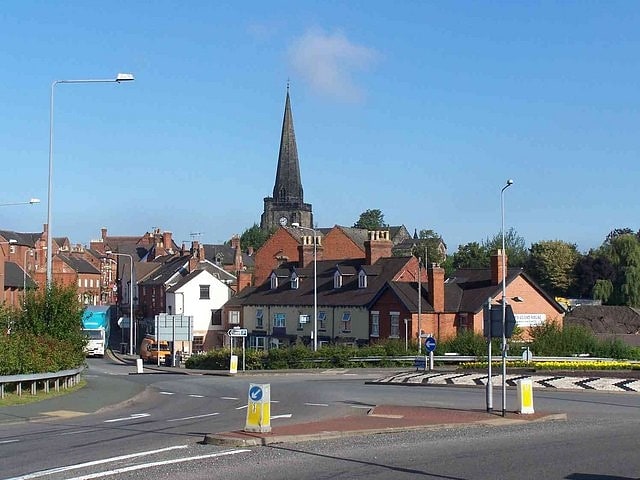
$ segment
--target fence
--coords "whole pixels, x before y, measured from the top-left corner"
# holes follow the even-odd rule
[[[23,386],[26,385],[31,395],[36,395],[39,387],[47,394],[53,386],[54,391],[58,391],[62,388],[66,389],[76,385],[79,381],[80,375],[85,367],[79,367],[79,368],[50,373],[16,375],[4,376],[0,376],[0,399],[5,398],[5,386],[10,385],[15,385],[16,394],[22,396]]]

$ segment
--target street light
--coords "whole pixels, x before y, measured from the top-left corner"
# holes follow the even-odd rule
[[[313,334],[313,347],[314,351],[317,351],[318,345],[317,336],[318,338],[317,317],[317,233],[315,229],[307,227],[300,226],[300,224],[295,222],[291,224],[293,228],[298,228],[298,229],[311,231],[314,235],[313,240],[314,251],[313,256],[314,261],[313,265],[314,275],[314,311]]]
[[[127,73],[118,73],[115,79],[88,79],[66,80],[56,80],[51,84],[50,101],[50,137],[49,154],[48,177],[47,214],[47,241],[46,264],[46,280],[47,288],[51,286],[52,280],[52,258],[53,254],[52,241],[52,186],[53,164],[53,141],[54,137],[53,132],[54,91],[57,84],[94,83],[117,83],[130,81],[134,81],[134,75]]]
[[[8,206],[23,205],[31,205],[40,203],[40,199],[36,198],[31,198],[29,201],[19,202],[6,203],[0,204],[0,207]]]
[[[504,191],[514,183],[512,179],[508,179],[505,185],[501,190],[501,216],[502,254],[502,337],[502,416],[505,417],[506,413],[506,354],[507,352],[506,337],[506,265],[504,220]]]
[[[123,253],[116,253],[109,250],[104,253],[110,255],[128,257],[130,261],[130,284],[129,301],[130,305],[129,320],[129,354],[133,356],[133,259],[132,255]]]

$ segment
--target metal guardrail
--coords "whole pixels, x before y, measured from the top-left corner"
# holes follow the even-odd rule
[[[65,370],[57,372],[51,372],[35,374],[0,376],[0,399],[5,398],[5,385],[16,385],[16,393],[20,396],[22,395],[23,387],[26,383],[30,389],[31,395],[37,395],[39,385],[47,394],[53,386],[54,391],[59,391],[61,387],[65,389],[76,385],[79,381],[80,373],[84,370],[84,366],[75,369]]]
[[[545,362],[606,362],[615,361],[615,359],[609,358],[582,356],[568,357],[532,356],[530,361]],[[369,356],[371,357],[354,357],[349,360],[352,362],[378,362],[383,360],[387,361],[402,362],[413,362],[418,357],[425,357],[425,355],[411,355],[409,356],[385,357]],[[486,356],[479,357],[475,356],[466,356],[455,354],[447,354],[440,356],[434,356],[434,362],[449,363],[459,363],[481,361],[486,361]],[[522,356],[506,356],[507,361],[522,361]],[[500,355],[492,357],[494,361],[500,361],[502,357]]]

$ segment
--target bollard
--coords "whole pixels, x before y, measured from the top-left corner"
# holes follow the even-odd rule
[[[519,413],[524,414],[534,414],[533,401],[533,385],[531,379],[522,379],[517,381],[517,394],[519,409]]]
[[[270,384],[250,384],[248,396],[248,404],[246,420],[244,431],[249,432],[255,432],[266,433],[271,432],[270,419]]]
[[[238,360],[238,356],[236,355],[231,355],[230,358],[230,366],[229,373],[234,374],[238,373],[237,372]]]
[[[138,374],[142,374],[143,372],[143,360],[141,359],[136,359],[137,372]]]

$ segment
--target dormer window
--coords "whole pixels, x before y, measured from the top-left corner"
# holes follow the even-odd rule
[[[361,270],[358,275],[358,280],[359,288],[362,289],[367,288],[368,282],[366,273],[362,270]]]
[[[274,290],[278,288],[278,278],[274,271],[271,275],[270,280],[271,284],[270,286],[271,290]]]
[[[291,277],[291,288],[294,289],[298,289],[299,287],[299,276],[294,272]]]
[[[338,289],[342,287],[342,276],[340,272],[338,271],[337,270],[334,274],[334,289]]]

